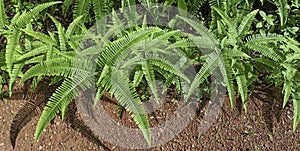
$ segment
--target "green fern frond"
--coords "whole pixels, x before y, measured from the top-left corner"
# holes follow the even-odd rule
[[[276,0],[275,2],[278,7],[278,13],[280,17],[280,24],[283,28],[284,27],[287,21],[288,17],[288,5],[287,0]]]
[[[98,87],[94,103],[94,106],[96,106],[96,105],[100,100],[101,96],[103,95],[105,91],[109,89],[111,81],[111,79],[112,67],[107,65],[105,65],[102,69],[101,73],[96,84],[97,88]]]
[[[293,100],[293,104],[294,110],[293,109],[294,114],[293,121],[293,132],[296,132],[296,130],[300,120],[300,99],[299,101],[300,95],[298,90],[296,93],[296,95]]]
[[[30,11],[28,12],[24,11],[18,18],[16,22],[17,27],[21,28],[25,26],[26,24],[30,23],[30,22],[33,18],[38,16],[38,14],[47,8],[51,6],[62,2],[58,1],[56,2],[51,2],[40,4],[35,7]]]
[[[200,84],[205,80],[216,67],[219,61],[220,57],[218,53],[217,52],[213,52],[209,54],[208,55],[206,62],[203,65],[199,71],[196,75],[192,83],[191,84],[190,88],[186,97],[185,98],[186,100],[190,98],[192,94],[196,90],[199,85]]]
[[[142,31],[136,32],[135,32],[132,34],[125,36],[120,39],[115,41],[108,46],[104,52],[103,50],[100,56],[99,63],[100,66],[104,66],[104,64],[113,65],[116,61],[117,60],[122,60],[122,58],[126,58],[127,56],[131,51],[131,49],[130,48],[135,45],[140,41],[145,39],[149,34],[160,31],[160,29],[158,28],[147,28]]]
[[[142,64],[142,68],[146,79],[148,84],[149,84],[149,86],[155,98],[155,100],[160,107],[161,105],[161,100],[159,100],[158,95],[156,82],[153,68],[152,67],[149,60],[147,61],[143,61]]]
[[[272,68],[273,69],[278,71],[280,69],[278,68],[279,66],[278,62],[276,62],[267,58],[253,58],[253,60],[265,65]]]
[[[141,130],[146,140],[149,145],[151,144],[151,136],[150,127],[147,114],[135,90],[129,83],[129,82],[126,76],[120,70],[113,68],[112,73],[111,82],[112,82],[110,92],[115,95],[118,100],[118,102],[130,112],[132,113],[132,116],[135,122]]]
[[[15,61],[15,56],[17,53],[17,49],[21,34],[20,32],[16,31],[16,32],[11,34],[7,36],[7,42],[5,54],[5,61],[7,69],[7,72],[10,74],[8,75],[12,75],[13,62]]]
[[[139,71],[134,72],[134,76],[133,80],[132,84],[133,82],[133,87],[137,87],[139,85],[143,78],[144,74],[142,71],[138,70]]]
[[[79,16],[84,15],[85,15],[89,14],[89,10],[91,7],[91,0],[75,0],[75,6],[73,12],[74,12],[73,17],[76,18]]]
[[[101,20],[99,19],[102,19],[105,15],[105,10],[104,8],[105,4],[104,6],[105,1],[101,0],[92,0],[93,10],[95,14],[96,23],[97,22]]]
[[[67,78],[71,77],[73,74],[88,75],[91,73],[90,71],[84,68],[84,66],[80,67],[72,67],[73,63],[73,62],[67,59],[63,58],[54,58],[56,59],[47,60],[43,62],[32,67],[26,71],[22,78],[20,82],[22,83],[32,77],[39,76],[39,75],[46,76],[61,76]],[[89,65],[86,63],[82,63],[84,64],[87,66]]]
[[[266,44],[262,43],[247,42],[246,45],[248,47],[254,51],[257,52],[261,53],[262,55],[271,59],[275,61],[279,61],[285,59],[280,56],[283,56],[271,48]]]
[[[238,89],[239,94],[240,94],[244,110],[246,111],[244,112],[247,112],[247,108],[248,92],[247,80],[246,77],[245,68],[242,63],[238,62],[235,63],[237,69],[236,73],[234,74],[236,74],[236,78]]]
[[[34,57],[38,55],[44,54],[45,53],[51,49],[52,49],[51,45],[50,47],[47,45],[43,45],[45,46],[41,46],[30,51],[26,53],[21,55],[21,56],[17,58],[15,62],[18,62],[29,58]]]
[[[62,11],[65,18],[67,14],[67,13],[69,9],[69,8],[73,2],[75,0],[64,0],[62,7]]]
[[[230,29],[236,29],[236,25],[233,21],[225,12],[220,9],[216,7],[212,7],[221,17],[223,20],[225,24],[229,29],[230,32]]]
[[[14,86],[15,83],[18,77],[22,77],[22,73],[21,71],[24,65],[24,63],[20,63],[18,64],[14,64],[13,69],[10,75],[9,84],[9,97],[13,96],[12,95],[13,90]]]
[[[39,56],[37,56],[30,59],[27,59],[25,62],[25,64],[33,64],[40,63],[45,60],[45,56],[41,55]]]
[[[238,28],[238,35],[244,35],[246,31],[248,31],[251,25],[254,18],[259,10],[255,10],[253,11],[248,14],[244,18],[240,24]]]
[[[212,46],[212,47],[216,47],[218,44],[218,43],[211,34],[209,34],[208,30],[201,24],[199,24],[199,23],[188,18],[183,17],[179,16],[178,17],[193,27],[198,33],[199,34],[204,37],[208,38],[210,41],[207,42],[214,44]],[[189,38],[192,40],[193,40],[193,38]],[[196,41],[195,44],[197,44]],[[202,47],[200,46],[199,46],[200,48]]]
[[[55,46],[57,45],[56,41],[54,40],[49,36],[40,32],[36,32],[32,30],[26,29],[22,29],[22,31],[26,34],[31,36],[47,44]]]
[[[4,0],[0,0],[0,29],[2,29],[8,24],[7,17],[5,10],[4,4]]]
[[[226,87],[228,92],[231,107],[233,110],[234,104],[234,96],[235,94],[233,82],[233,74],[232,69],[230,65],[229,59],[224,59],[224,61],[219,61],[219,65],[218,65],[220,70]]]
[[[246,43],[268,43],[273,42],[284,41],[285,39],[286,38],[281,35],[275,34],[265,34],[267,35],[259,34],[254,34],[256,35],[252,35],[246,38]]]
[[[283,102],[283,109],[285,107],[289,100],[292,93],[292,89],[293,83],[291,82],[285,82],[283,86],[284,99]]]
[[[189,77],[183,73],[182,69],[181,69],[177,66],[173,64],[166,59],[162,57],[149,56],[147,59],[147,62],[148,60],[150,64],[151,62],[151,64],[156,66],[162,70],[164,70],[170,73],[170,74],[174,74],[178,76],[187,82],[191,82],[190,81]]]
[[[67,50],[66,45],[66,39],[65,30],[61,23],[55,18],[53,16],[49,15],[48,15],[52,20],[55,24],[58,31],[58,36],[60,49],[61,51],[65,51]]]
[[[82,20],[83,16],[81,16],[83,15],[79,16],[72,21],[72,24],[71,22],[67,29],[65,33],[67,34],[65,34],[67,38],[71,39],[71,35],[74,34],[75,30],[76,32],[77,27],[81,25],[82,24]]]
[[[71,101],[79,95],[79,91],[81,90],[85,90],[90,87],[91,87],[92,83],[92,80],[90,76],[81,75],[81,76],[77,75],[73,77],[73,78],[65,80],[60,87],[58,87],[47,103],[45,109],[44,109],[37,125],[36,131],[35,134],[35,141],[37,141],[45,128],[56,115],[57,114],[64,108],[66,108]]]

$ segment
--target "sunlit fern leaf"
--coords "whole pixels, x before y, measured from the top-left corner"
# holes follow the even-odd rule
[[[285,106],[290,98],[290,97],[293,93],[292,91],[294,83],[293,81],[297,71],[297,69],[293,68],[290,64],[285,63],[281,64],[281,65],[287,70],[283,71],[285,81],[283,90],[284,92],[284,98],[283,107]]]
[[[101,72],[97,82],[96,85],[98,87],[94,103],[94,106],[96,106],[96,105],[100,100],[101,96],[103,95],[106,90],[108,90],[111,82],[111,77],[110,79],[112,72],[111,74],[112,70],[112,67],[110,66],[105,65],[103,69],[102,67],[102,71],[99,72]]]
[[[245,68],[242,63],[238,62],[235,63],[237,70],[236,75],[235,75],[237,83],[238,89],[239,94],[240,94],[244,110],[245,110],[245,112],[247,111],[247,107],[248,93],[247,79],[246,78]]]
[[[33,18],[38,16],[40,12],[51,6],[62,2],[57,1],[59,2],[51,2],[40,4],[33,8],[31,11],[27,12],[25,11],[19,16],[17,21],[16,22],[17,27],[23,28],[26,24],[30,23],[30,22]]]
[[[46,57],[44,55],[41,55],[34,57],[26,60],[25,63],[25,64],[29,65],[27,64],[34,64],[39,63],[45,60]]]
[[[234,106],[234,97],[235,93],[233,83],[233,74],[231,66],[230,68],[230,63],[229,59],[226,59],[225,57],[224,61],[219,60],[219,66],[218,64],[223,79],[228,92],[231,108],[235,107]]]
[[[266,44],[262,43],[248,42],[247,41],[246,46],[256,52],[258,52],[262,54],[262,55],[271,59],[275,61],[279,61],[285,59],[281,57],[282,55],[278,53]]]
[[[133,87],[137,87],[139,85],[142,80],[143,76],[144,75],[142,71],[138,70],[139,71],[134,72],[133,85]]]
[[[60,51],[66,51],[67,47],[66,49],[66,39],[65,30],[61,23],[58,21],[57,20],[57,19],[50,15],[49,16],[55,24],[56,27],[58,31],[57,30],[58,34],[58,37],[59,41]]]
[[[68,27],[65,33],[66,37],[69,39],[71,39],[71,37],[78,28],[76,27],[80,27],[78,26],[82,25],[82,21],[83,15],[79,16],[72,21]]]
[[[197,22],[188,18],[177,16],[181,19],[193,27],[198,33],[199,34],[204,37],[206,37],[210,40],[206,42],[208,42],[213,44],[212,47],[216,47],[216,46],[218,43],[214,38],[202,24],[200,24]],[[193,40],[192,37],[191,39]],[[195,44],[197,44],[196,42]],[[200,47],[201,49],[201,46]]]
[[[179,14],[182,16],[187,16],[187,12],[188,10],[186,2],[183,0],[177,0],[177,6],[179,9]]]
[[[20,15],[21,15],[20,12],[17,12],[13,17],[11,20],[11,25],[15,25]]]
[[[90,73],[90,71],[82,67],[73,67],[73,63],[70,60],[62,58],[54,58],[56,59],[47,60],[43,62],[32,67],[26,71],[22,78],[20,82],[22,83],[32,77],[39,76],[39,75],[48,76],[62,76],[66,78],[72,77],[70,76],[73,74],[81,74],[86,75]]]
[[[105,4],[105,1],[103,0],[92,0],[93,10],[95,14],[96,23],[97,21],[101,21],[99,20],[104,17],[107,12],[106,13],[104,8]]]
[[[283,86],[284,99],[283,104],[283,109],[285,107],[289,100],[292,93],[292,86],[293,86],[292,82],[285,82]]]
[[[190,80],[185,73],[184,75],[184,70],[180,69],[179,67],[175,66],[170,62],[166,59],[161,57],[150,57],[147,59],[149,62],[149,63],[156,66],[162,70],[168,71],[169,73],[174,74],[178,76],[187,82],[190,82],[191,78]]]
[[[172,30],[174,31],[170,31],[156,32],[152,34],[154,35],[158,33],[162,34],[161,35],[154,37],[149,38],[151,39],[147,39],[147,40],[144,46],[143,51],[146,52],[154,48],[155,47],[157,47],[161,45],[172,36],[173,36],[180,31]]]
[[[254,18],[259,10],[255,10],[246,15],[240,24],[238,28],[238,35],[242,35],[247,34],[244,32],[249,31],[250,25],[251,27],[252,22],[254,19]]]
[[[293,125],[293,132],[296,132],[296,130],[298,126],[300,119],[300,99],[299,101],[300,96],[299,91],[297,91],[294,98],[293,99],[294,114]]]
[[[61,81],[63,81],[64,77],[60,76],[56,76],[52,78],[50,83],[48,84],[50,85],[54,85],[60,82]]]
[[[21,71],[24,65],[24,61],[23,63],[15,64],[14,64],[12,72],[10,76],[9,83],[9,95],[11,98],[13,90],[15,82],[16,82],[17,78],[22,77],[22,73]]]
[[[146,79],[148,84],[149,84],[149,86],[155,98],[155,100],[160,107],[161,104],[161,100],[159,100],[158,95],[156,82],[153,68],[151,64],[150,65],[150,61],[143,61],[142,64],[142,68]]]
[[[17,47],[20,39],[21,33],[22,32],[15,31],[15,32],[10,34],[10,35],[7,36],[7,42],[5,54],[5,59],[6,63],[7,71],[9,74],[10,76],[12,73],[13,63],[15,60],[15,56],[17,52],[15,51],[17,51]]]
[[[244,57],[245,58],[251,58],[248,54],[239,50],[230,50],[228,51],[224,51],[224,55],[230,58]]]
[[[44,109],[37,125],[36,131],[35,134],[35,141],[37,141],[45,128],[56,115],[57,114],[64,108],[75,98],[78,96],[80,91],[84,91],[88,88],[92,86],[93,81],[90,75],[86,75],[82,74],[84,75],[77,75],[71,78],[66,79],[62,84],[61,86],[57,88],[50,98],[46,105],[45,109]]]
[[[150,127],[147,114],[135,90],[129,83],[129,79],[120,70],[113,68],[112,73],[115,76],[110,77],[112,78],[111,83],[111,88],[110,90],[111,94],[114,94],[118,101],[118,103],[124,107],[131,113],[133,118],[135,122],[141,130],[146,140],[149,145],[151,144],[151,136]]]
[[[2,29],[8,24],[7,17],[5,10],[4,4],[4,0],[0,0],[0,29]]]
[[[74,18],[78,18],[77,17],[82,15],[86,15],[84,20],[86,21],[86,17],[87,17],[89,13],[89,9],[91,8],[91,0],[75,0],[75,6],[73,10],[74,14],[73,15]]]
[[[102,66],[105,64],[112,65],[116,62],[116,59],[122,60],[120,59],[126,57],[125,53],[126,54],[128,55],[132,50],[130,48],[137,43],[147,37],[151,33],[160,31],[160,29],[156,28],[146,28],[145,30],[137,32],[135,32],[132,34],[125,36],[120,39],[115,41],[107,47],[105,51],[102,51],[100,57],[99,61],[99,65]]]
[[[288,5],[287,0],[276,0],[275,2],[278,7],[278,13],[280,17],[280,24],[283,28],[284,27],[288,18],[288,10],[289,12],[288,7]]]
[[[189,99],[194,92],[198,87],[210,74],[216,67],[220,58],[219,54],[217,52],[213,52],[209,54],[208,53],[208,57],[206,61],[203,65],[199,71],[196,75],[194,79],[191,84],[190,88],[186,97],[185,98],[186,100]]]
[[[31,58],[31,57],[35,57],[37,56],[45,53],[51,49],[52,49],[50,45],[50,48],[48,45],[44,45],[44,46],[39,47],[32,50],[26,53],[21,55],[21,56],[16,59],[16,63],[18,61],[20,61]]]
[[[236,24],[225,12],[220,9],[216,7],[211,7],[221,16],[222,20],[227,27],[228,27],[228,31],[231,33],[235,33],[236,31]]]
[[[295,54],[291,56],[286,59],[285,62],[291,62],[295,60],[300,60],[300,54]]]
[[[66,59],[70,59],[70,60],[74,59],[76,52],[74,51],[69,51],[63,52],[54,47],[53,46],[52,56],[53,58],[57,58],[61,57]]]
[[[252,35],[246,38],[246,43],[268,43],[273,42],[284,41],[285,39],[286,38],[281,35],[275,34],[265,34],[267,35],[259,34],[254,34],[256,35]]]
[[[40,32],[36,32],[32,30],[26,29],[21,30],[26,34],[31,36],[47,44],[55,46],[57,45],[56,41],[55,41],[49,36]]]

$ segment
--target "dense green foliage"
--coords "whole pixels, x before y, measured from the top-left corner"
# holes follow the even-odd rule
[[[112,41],[101,41],[101,47],[78,50],[84,39],[89,33],[88,28],[106,15],[120,8],[131,7],[142,2],[161,2],[154,0],[126,0],[122,1],[116,0],[66,0],[62,2],[47,1],[40,4],[31,4],[16,0],[12,2],[14,6],[5,6],[6,1],[0,0],[0,35],[5,43],[0,45],[0,88],[5,85],[9,87],[8,96],[12,95],[14,85],[17,79],[21,78],[21,83],[32,78],[32,90],[45,76],[53,78],[51,84],[60,84],[49,100],[41,116],[36,130],[35,139],[39,138],[42,132],[54,117],[61,112],[64,119],[68,104],[81,94],[80,92],[89,89],[96,83],[97,91],[96,102],[100,99],[104,92],[108,92],[117,99],[119,104],[128,110],[143,133],[148,143],[151,143],[150,136],[148,117],[141,105],[142,100],[136,91],[137,87],[148,85],[157,103],[162,104],[158,97],[157,86],[155,82],[157,78],[164,81],[165,89],[174,84],[178,91],[187,91],[187,97],[197,89],[200,84],[204,85],[213,70],[219,65],[232,107],[234,106],[235,96],[240,97],[245,111],[247,110],[247,101],[255,86],[254,82],[263,74],[264,83],[271,87],[282,87],[282,92],[284,96],[283,107],[288,103],[292,103],[294,107],[294,121],[293,130],[295,131],[300,120],[300,63],[299,22],[299,9],[300,5],[297,0],[293,1],[281,0],[248,0],[244,1],[234,0],[205,0],[201,1],[195,0],[166,0],[163,4],[177,6],[183,10],[178,12],[184,17],[185,10],[198,17],[213,35],[222,54],[217,54],[213,51],[203,55],[189,38],[190,35],[158,26],[149,27],[145,25],[119,31],[109,31],[117,35]],[[189,79],[176,67],[182,67],[182,61],[175,65],[160,57],[162,56],[149,55],[147,61],[136,63],[137,57],[132,57],[125,63],[121,61],[132,53],[137,54],[141,53],[138,48],[144,46],[145,40],[148,47],[142,49],[159,52],[165,55],[171,55],[169,50],[156,47],[158,43],[172,44],[168,48],[177,48],[183,50],[193,63],[202,65],[194,79]],[[204,29],[198,23],[183,17],[181,19],[199,32]],[[183,79],[192,85],[189,90],[182,90],[178,79]],[[115,66],[123,64],[123,68],[135,66],[131,73],[123,73]],[[59,15],[50,12],[58,8],[63,13],[60,17],[69,18],[69,22],[57,17]],[[87,66],[93,65],[96,61],[97,71],[91,71]],[[116,19],[110,26],[118,26],[118,19]],[[218,60],[220,56],[225,60],[223,66]],[[110,75],[118,75],[116,79],[111,79]],[[4,97],[5,93],[0,90],[0,97]],[[203,8],[207,4],[210,8]],[[143,16],[138,17],[143,20]],[[50,31],[48,26],[52,26]],[[109,37],[115,35],[105,35]],[[95,55],[100,57],[94,58]],[[266,7],[270,5],[274,7]]]

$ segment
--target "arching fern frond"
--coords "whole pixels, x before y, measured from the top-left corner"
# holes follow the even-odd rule
[[[118,100],[119,103],[129,111],[132,113],[132,116],[134,120],[137,124],[138,126],[141,130],[148,144],[151,144],[151,137],[150,126],[148,121],[148,117],[140,100],[135,90],[129,83],[129,78],[128,80],[125,74],[121,71],[117,69],[113,68],[112,73],[111,82],[111,87],[110,92],[115,95]]]
[[[279,61],[285,59],[283,58],[282,58],[280,54],[279,54],[271,48],[266,44],[262,43],[252,43],[248,42],[247,44],[246,42],[246,46],[253,50],[254,51],[261,53],[262,55],[271,59],[275,61]]]
[[[22,78],[20,82],[22,83],[32,77],[39,76],[61,76],[67,78],[69,78],[74,74],[86,75],[91,74],[91,71],[85,69],[84,65],[88,66],[88,61],[82,62],[82,67],[78,66],[77,67],[73,67],[73,61],[63,58],[55,58],[53,59],[47,60],[43,62],[32,67],[26,71]]]
[[[47,44],[55,46],[57,45],[56,41],[54,40],[49,36],[40,32],[36,32],[32,30],[26,29],[22,29],[22,31],[26,34],[31,36]]]
[[[247,82],[245,69],[244,64],[243,66],[241,62],[237,62],[235,63],[237,71],[235,72],[236,82],[237,80],[238,91],[241,97],[242,102],[244,110],[245,110],[245,112],[247,111],[247,107],[248,93],[248,87]]]
[[[38,16],[39,13],[49,7],[56,4],[60,3],[62,2],[59,1],[55,2],[51,2],[40,4],[33,8],[31,11],[27,12],[25,11],[19,16],[17,21],[16,22],[17,27],[21,28],[25,26],[26,24],[30,23],[31,19],[32,19],[37,16]]]
[[[10,75],[12,74],[13,62],[15,61],[15,57],[17,53],[17,49],[19,40],[20,40],[21,32],[15,31],[15,32],[10,34],[10,35],[7,36],[7,42],[5,54],[5,61],[7,69],[7,71],[9,74]]]
[[[76,28],[82,24],[82,20],[83,16],[81,16],[83,15],[79,16],[72,21],[72,24],[71,22],[67,29],[65,33],[67,38],[71,39],[71,35],[73,35],[76,30],[77,29],[79,28]]]
[[[161,106],[161,100],[159,100],[158,95],[156,82],[154,72],[154,70],[149,62],[150,61],[143,61],[142,64],[142,68],[146,79],[148,84],[149,84],[150,89],[153,94],[158,105]]]
[[[105,1],[103,0],[92,0],[93,10],[95,14],[96,23],[97,21],[101,21],[99,20],[104,17],[107,12],[106,11],[104,7],[105,7]]]
[[[91,7],[91,0],[75,0],[75,6],[73,12],[74,12],[73,17],[76,18],[82,15],[86,15],[89,14],[89,10]],[[85,20],[86,22],[86,19]]]
[[[67,13],[69,9],[69,7],[70,7],[74,0],[64,0],[62,7],[62,11],[64,16],[66,17]]]
[[[288,5],[287,0],[276,0],[275,2],[278,7],[278,13],[280,17],[280,24],[282,27],[285,26],[286,23],[288,18]]]
[[[158,28],[147,28],[142,31],[137,32],[133,32],[135,33],[123,37],[118,40],[115,41],[107,47],[105,51],[102,51],[102,52],[99,59],[99,64],[100,66],[104,66],[104,64],[113,65],[117,59],[120,60],[122,60],[118,57],[124,58],[127,56],[124,54],[128,54],[132,51],[131,50],[130,48],[134,45],[135,45],[140,41],[145,39],[149,34],[160,31],[160,29]]]
[[[253,20],[254,20],[254,18],[259,10],[255,10],[251,12],[244,17],[244,18],[241,22],[238,28],[238,35],[242,35],[247,34],[244,32],[248,31],[251,25]]]
[[[220,60],[218,65],[224,81],[225,85],[227,88],[228,93],[231,107],[232,109],[234,106],[234,96],[235,94],[233,82],[233,75],[232,68],[231,68],[229,59],[224,59],[224,61],[222,61]]]
[[[190,88],[186,97],[185,96],[185,100],[188,100],[201,83],[205,80],[216,67],[218,64],[220,57],[218,53],[217,52],[213,52],[209,54],[208,55],[206,62],[203,65],[199,71],[196,75],[194,79],[191,84]]]
[[[7,17],[5,10],[4,4],[4,0],[0,0],[0,29],[2,29],[8,24]]]
[[[38,123],[35,134],[35,141],[37,141],[43,131],[50,122],[56,115],[58,113],[64,108],[66,108],[71,101],[79,95],[80,90],[84,90],[83,91],[92,86],[92,80],[91,76],[83,75],[78,75],[71,78],[69,78],[64,81],[60,87],[58,87],[47,103],[45,108],[43,111]]]

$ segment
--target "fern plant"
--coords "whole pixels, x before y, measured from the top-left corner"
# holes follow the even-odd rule
[[[7,73],[9,77],[9,97],[10,95],[11,97],[14,84],[17,78],[22,76],[22,74],[21,69],[22,69],[24,65],[32,63],[38,60],[26,60],[20,61],[16,58],[22,57],[22,54],[26,53],[26,51],[31,51],[29,50],[24,49],[23,45],[20,43],[22,34],[22,30],[26,25],[28,29],[32,27],[29,24],[31,20],[35,17],[38,17],[40,12],[53,5],[60,3],[61,2],[52,2],[41,4],[38,5],[31,10],[27,12],[27,11],[20,13],[15,14],[11,20],[9,21],[5,11],[4,2],[5,1],[1,0],[0,3],[1,10],[0,14],[1,18],[1,22],[0,27],[1,35],[4,35],[7,41],[4,60],[5,60],[5,69],[4,69]],[[29,46],[30,45],[30,41],[26,41],[24,44],[25,46]]]
[[[277,86],[277,87],[283,85],[284,101],[283,108],[291,98],[293,101],[295,114],[294,119],[293,130],[295,131],[299,121],[298,82],[299,74],[297,60],[297,52],[299,52],[298,43],[291,38],[286,39],[285,37],[278,34],[271,34],[272,31],[267,32],[260,32],[260,34],[255,34],[255,31],[251,30],[251,25],[256,21],[255,17],[258,11],[258,10],[251,11],[251,7],[253,3],[248,1],[244,2],[238,1],[212,1],[211,3],[213,11],[212,13],[213,17],[211,24],[213,24],[210,29],[219,41],[225,61],[226,73],[228,81],[226,84],[231,104],[233,107],[234,86],[233,81],[236,82],[238,94],[240,95],[245,111],[248,96],[254,81],[257,78],[258,74],[266,71],[272,74],[272,79],[271,84]],[[281,27],[283,28],[287,21],[287,2],[279,0],[275,3],[279,6],[278,11],[280,18]],[[262,70],[260,70],[260,66],[256,66],[257,62],[264,66]],[[260,12],[261,16],[264,12]]]

